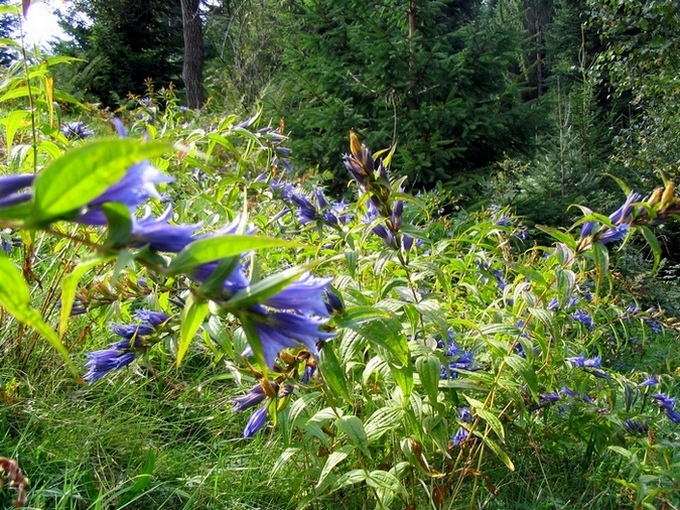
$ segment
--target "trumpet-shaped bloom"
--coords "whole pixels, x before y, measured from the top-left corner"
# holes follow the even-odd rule
[[[573,317],[575,320],[583,324],[586,328],[591,329],[593,328],[594,324],[591,316],[583,310],[579,309],[574,312]]]
[[[458,447],[465,441],[466,441],[469,436],[469,432],[465,427],[460,427],[455,434],[451,439],[454,447]]]
[[[335,335],[318,329],[325,323],[324,319],[295,314],[290,312],[277,312],[269,313],[261,306],[251,308],[249,315],[259,336],[266,363],[270,368],[274,366],[278,353],[285,348],[293,348],[304,345],[311,353],[318,355],[317,342],[331,338]],[[254,353],[249,345],[243,353],[244,356],[249,356]]]
[[[73,122],[69,122],[62,125],[61,130],[62,134],[67,138],[71,140],[85,139],[93,135],[95,133],[90,129],[81,121],[77,121]]]
[[[145,324],[114,324],[109,327],[114,333],[129,340],[142,336],[147,336],[153,334],[154,329],[151,325]]]
[[[588,359],[583,355],[579,355],[575,357],[571,357],[565,358],[576,367],[583,368],[601,368],[601,358],[598,356],[592,359]]]
[[[255,384],[244,396],[232,398],[230,401],[233,405],[233,412],[240,412],[257,405],[264,401],[267,395],[265,394],[264,389],[261,384]]]
[[[93,383],[111,371],[120,369],[130,364],[135,358],[139,346],[137,341],[131,346],[131,340],[124,340],[110,344],[108,348],[102,350],[90,352],[86,354],[88,361],[84,364],[87,369],[87,373],[82,378],[89,383]]]
[[[631,192],[627,197],[623,205],[609,216],[609,219],[616,225],[628,222],[633,211],[632,203],[639,201],[642,197],[639,193]]]
[[[28,201],[32,198],[32,191],[19,192],[23,189],[31,186],[35,178],[35,174],[20,174],[18,175],[11,175],[0,177],[0,207],[7,207]]]
[[[603,233],[599,239],[603,244],[606,244],[619,241],[623,239],[628,233],[630,229],[629,225],[624,223],[613,228],[609,228]]]
[[[317,278],[307,273],[298,280],[290,284],[278,293],[263,302],[264,305],[282,310],[295,310],[299,313],[310,314],[314,314],[326,318],[329,314],[326,304],[323,299],[326,294],[326,289],[332,280],[332,278]]]
[[[255,411],[250,417],[244,429],[243,435],[246,439],[252,437],[265,426],[268,418],[268,411],[266,406]]]
[[[170,225],[168,222],[172,215],[172,208],[168,207],[161,216],[154,218],[150,214],[138,220],[133,218],[132,227],[132,241],[134,246],[141,247],[147,245],[154,251],[177,253],[186,247],[186,246],[197,239],[194,236],[196,229],[201,225]]]
[[[135,317],[140,321],[148,324],[154,327],[156,327],[162,324],[168,320],[170,316],[163,312],[156,312],[144,309],[139,309],[135,311]]]
[[[662,409],[673,411],[676,400],[674,397],[670,397],[666,394],[662,393],[652,395],[652,397]]]

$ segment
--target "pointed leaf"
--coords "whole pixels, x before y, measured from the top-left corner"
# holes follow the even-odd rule
[[[299,245],[280,239],[237,234],[201,239],[193,242],[187,246],[173,259],[168,268],[169,274],[174,275],[188,272],[192,269],[204,264],[239,255],[251,251],[274,247],[294,247]]]
[[[125,174],[130,166],[146,159],[159,156],[168,151],[168,145],[161,142],[143,143],[130,139],[112,139],[94,142],[71,150],[55,161],[38,175],[34,183],[34,204],[32,216],[33,223],[41,224],[57,219],[80,208],[99,196],[108,188],[120,180]]]
[[[176,365],[180,365],[186,353],[198,330],[207,316],[209,310],[208,303],[203,301],[196,301],[196,299],[191,293],[187,299],[181,315],[180,338],[178,347]]]

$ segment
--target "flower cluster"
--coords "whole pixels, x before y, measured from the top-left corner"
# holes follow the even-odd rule
[[[155,312],[148,310],[137,310],[135,314],[137,319],[142,322],[138,324],[111,324],[111,330],[117,335],[124,339],[110,344],[107,349],[86,353],[88,360],[85,365],[88,370],[83,379],[89,383],[93,383],[111,371],[122,368],[130,364],[138,354],[142,353],[153,343],[146,338],[152,334],[171,317],[163,312]]]
[[[470,433],[468,429],[463,426],[460,426],[454,436],[451,437],[451,441],[454,447],[458,447],[465,441],[468,439]],[[472,423],[474,420],[473,416],[469,408],[465,407],[459,407],[458,410],[458,416],[461,423]]]
[[[444,350],[444,355],[447,359],[447,362],[441,366],[440,379],[455,379],[460,375],[460,370],[469,371],[475,371],[479,369],[474,364],[474,355],[472,350],[465,350],[458,345],[453,339],[453,332],[449,332],[449,337],[446,346],[441,340],[438,343],[439,348]]]
[[[600,356],[591,359],[587,359],[584,355],[577,355],[579,356],[565,358],[575,367],[580,368],[585,368],[589,369],[588,372],[597,377],[605,379],[609,377],[605,373],[597,369],[601,368],[601,360]]]
[[[676,398],[670,397],[664,393],[658,393],[651,396],[657,403],[660,409],[664,411],[669,420],[670,420],[674,423],[679,424],[680,422],[680,413],[674,409],[676,402]]]
[[[76,121],[74,122],[69,122],[62,125],[61,130],[62,134],[67,138],[71,140],[76,140],[88,138],[94,134],[94,131],[90,129],[81,121]]]
[[[253,436],[258,432],[266,425],[269,415],[269,406],[270,402],[285,398],[293,391],[293,386],[288,384],[279,385],[277,382],[267,382],[263,381],[255,385],[243,396],[234,398],[231,401],[233,405],[232,410],[235,412],[241,412],[256,406],[267,400],[267,402],[252,413],[247,422],[243,432],[244,438],[249,438]]]
[[[355,133],[350,132],[350,153],[343,156],[343,160],[345,167],[358,184],[360,192],[367,196],[367,212],[362,222],[370,225],[373,233],[380,237],[389,248],[409,252],[415,243],[413,238],[400,232],[403,222],[404,201],[395,198],[383,159],[376,163],[369,149],[361,143]]]

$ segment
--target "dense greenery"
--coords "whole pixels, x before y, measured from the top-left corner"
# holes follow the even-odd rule
[[[94,97],[96,58],[83,64],[34,50],[1,73],[0,244],[0,466],[0,505],[64,509],[147,508],[435,508],[672,508],[680,506],[679,294],[670,238],[680,212],[672,135],[674,76],[647,81],[649,51],[671,67],[676,56],[657,44],[678,19],[664,4],[552,2],[270,2],[213,2],[205,14],[207,106],[186,110],[181,89],[121,72],[115,95]],[[164,54],[168,63],[181,54],[182,41],[138,50],[137,61]],[[98,44],[102,20],[97,12],[84,40]],[[111,28],[108,62],[115,69],[119,33]],[[633,45],[612,19],[627,20],[637,37]],[[158,36],[152,24],[138,23],[139,38]],[[114,1],[108,2],[110,17],[132,16]],[[83,98],[106,100],[117,113],[82,102]]]

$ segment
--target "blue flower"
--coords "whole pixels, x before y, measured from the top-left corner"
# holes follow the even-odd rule
[[[609,218],[615,225],[619,225],[630,221],[630,217],[633,211],[632,203],[640,201],[641,195],[635,192],[631,192],[627,197],[623,205],[609,216]]]
[[[552,403],[554,403],[560,400],[560,396],[559,396],[558,392],[555,391],[544,394],[542,394],[538,395],[539,399],[539,402],[544,405]]]
[[[257,405],[264,401],[267,396],[262,385],[263,384],[255,384],[244,396],[232,398],[230,401],[233,405],[232,411],[236,412],[240,412]],[[277,390],[273,388],[273,392]]]
[[[547,308],[550,311],[556,311],[559,307],[559,302],[558,298],[552,298],[550,302],[548,303]]]
[[[392,213],[391,218],[392,231],[397,232],[400,230],[403,223],[403,216],[404,202],[401,200],[397,200],[394,204]]]
[[[337,294],[325,288],[324,295],[324,299],[327,310],[329,314],[335,312],[342,312],[344,308],[344,304],[340,298]]]
[[[144,309],[137,309],[135,312],[135,318],[140,321],[148,324],[154,327],[156,327],[166,322],[170,317],[169,315],[163,312],[155,312],[150,310]]]
[[[265,426],[268,418],[268,411],[266,406],[255,411],[250,417],[244,429],[243,434],[244,438],[248,438],[252,437]]]
[[[137,339],[131,347],[131,340],[128,339],[113,343],[106,349],[85,353],[88,360],[84,365],[88,370],[82,378],[89,383],[93,383],[111,371],[120,369],[130,364],[136,358],[136,352],[140,350],[141,345]]]
[[[648,423],[645,421],[641,422],[630,419],[626,419],[622,423],[627,432],[631,434],[646,434],[649,429]]]
[[[647,387],[656,385],[658,382],[656,376],[652,375],[638,385],[642,387]]]
[[[590,222],[585,222],[582,226],[580,234],[580,238],[583,239],[591,235],[594,228],[596,224],[595,222],[589,221]]]
[[[654,394],[653,393],[652,398],[656,400],[659,407],[665,410],[673,410],[676,400],[674,397],[670,397],[666,394],[662,393]]]
[[[0,207],[7,207],[28,201],[32,198],[32,191],[20,192],[18,191],[31,186],[35,178],[35,174],[19,174],[17,175],[9,175],[0,177]]]
[[[590,368],[601,368],[601,358],[598,356],[594,358],[590,359],[586,359],[584,355],[579,355],[575,357],[571,357],[565,358],[576,367],[583,368],[585,367]]]
[[[666,409],[666,415],[673,423],[680,424],[680,413],[671,409]]]
[[[560,391],[560,392],[569,397],[574,398],[578,398],[579,394],[566,386],[563,386]]]
[[[132,242],[133,246],[140,247],[147,245],[154,251],[177,253],[186,247],[187,245],[196,240],[195,231],[200,225],[170,225],[167,221],[172,215],[172,207],[169,206],[160,217],[155,218],[149,214],[138,220],[133,217],[132,228]]]
[[[109,327],[114,333],[120,336],[129,340],[142,336],[147,336],[153,334],[154,330],[152,326],[144,324],[113,324]]]
[[[574,312],[573,317],[575,320],[583,324],[586,328],[591,329],[594,327],[593,321],[591,316],[583,310],[579,309]]]
[[[304,313],[315,314],[321,317],[328,317],[329,313],[327,306],[323,299],[327,295],[326,290],[333,278],[316,278],[307,272],[296,281],[291,283],[285,288],[273,296],[269,297],[262,303],[270,307],[285,310],[294,310],[300,313]]]
[[[473,416],[469,408],[467,407],[462,407],[458,408],[459,419],[464,422],[469,423],[473,422],[474,420]]]
[[[319,328],[325,323],[325,319],[304,316],[289,312],[268,312],[260,306],[250,308],[248,316],[252,321],[260,340],[266,364],[271,368],[273,368],[279,352],[284,349],[298,347],[301,343],[313,354],[318,355],[317,342],[324,341],[334,336],[334,334],[321,331]],[[243,353],[244,356],[249,356],[254,353],[249,345]]]
[[[76,121],[74,122],[69,122],[62,125],[61,130],[62,134],[68,139],[75,140],[87,138],[93,135],[94,131],[88,129],[86,125],[81,121]]]
[[[460,427],[455,434],[451,439],[454,447],[458,447],[465,441],[466,441],[469,436],[469,432],[465,427]]]
[[[603,244],[606,244],[619,241],[623,239],[628,233],[631,227],[627,224],[623,224],[610,228],[604,231],[599,239]]]
[[[657,334],[661,334],[663,330],[660,324],[657,320],[653,319],[645,319],[645,323],[649,326],[653,333]]]

